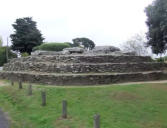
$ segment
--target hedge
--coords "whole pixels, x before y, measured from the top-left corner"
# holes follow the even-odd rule
[[[61,51],[65,48],[69,48],[71,46],[67,43],[45,43],[41,45],[33,48],[33,51],[39,50],[50,51]]]
[[[6,47],[0,47],[0,66],[4,66],[2,65],[7,62],[6,57]],[[17,56],[15,53],[11,52],[10,48],[8,48],[9,50],[9,54],[8,52],[9,59],[16,58]]]

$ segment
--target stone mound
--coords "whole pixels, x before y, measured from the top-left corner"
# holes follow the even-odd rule
[[[166,80],[167,78],[167,72],[161,71],[143,72],[122,73],[95,73],[83,74],[85,73],[80,74],[76,73],[78,74],[65,73],[63,74],[57,73],[59,74],[53,73],[34,72],[28,72],[22,71],[16,72],[18,71],[3,71],[5,72],[0,72],[0,78],[7,79],[11,79],[15,81],[19,81],[20,80],[28,82],[37,83],[47,84],[54,85],[64,86],[65,85],[77,85],[81,86],[86,85],[100,85],[117,83],[130,82],[148,81],[159,80]]]
[[[46,51],[38,50],[34,52],[32,52],[32,55],[36,55],[34,56],[39,55],[69,55],[71,54],[80,55],[78,54],[82,55],[80,54],[85,55],[106,55],[108,54],[116,56],[115,55],[121,56],[119,55],[134,55],[134,53],[125,53],[121,51],[120,50],[119,48],[112,46],[97,46],[92,50],[85,50],[85,49],[80,47],[64,48],[63,51],[56,52],[54,51]]]
[[[124,82],[150,81],[151,80],[163,80],[167,79],[167,63],[158,63],[153,61],[150,57],[146,56],[136,56],[132,54],[115,55],[111,54],[96,54],[98,55],[90,54],[72,54],[68,55],[58,54],[54,54],[52,55],[40,55],[36,56],[36,55],[31,56],[22,58],[17,58],[12,60],[8,63],[4,65],[3,69],[0,73],[0,78],[3,78],[15,80],[20,80],[30,82],[47,84],[58,85],[93,85],[108,84]]]

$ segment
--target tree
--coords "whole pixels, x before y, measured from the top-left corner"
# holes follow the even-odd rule
[[[12,49],[15,51],[20,51],[18,52],[23,53],[28,52],[26,53],[31,54],[33,47],[37,46],[42,44],[44,39],[42,36],[42,35],[38,29],[37,28],[36,22],[31,19],[33,18],[29,17],[24,17],[26,18],[22,18],[16,19],[16,22],[12,25],[15,30],[13,35],[12,33],[11,35],[10,35],[12,43]]]
[[[0,62],[0,67],[4,65],[3,64],[7,63],[6,52],[7,47],[0,47],[0,59],[1,57]],[[16,54],[11,51],[10,47],[8,47],[9,53],[8,51],[9,59],[15,58],[18,56]]]
[[[123,51],[128,52],[133,52],[137,55],[139,56],[143,56],[148,55],[148,51],[146,47],[146,40],[144,36],[139,34],[137,34],[130,39],[125,42],[122,46]]]
[[[91,50],[95,47],[95,43],[91,40],[87,38],[76,38],[72,40],[73,42],[73,44],[76,48],[76,46],[80,46],[83,45],[85,49]]]
[[[1,35],[0,37],[0,47],[4,46],[3,45],[3,41]]]
[[[147,34],[147,40],[148,38],[147,46],[151,46],[152,52],[158,55],[159,54],[164,54],[167,48],[167,0],[155,0],[152,4],[148,6],[145,10],[147,16],[147,20],[146,23],[149,29],[148,33]]]

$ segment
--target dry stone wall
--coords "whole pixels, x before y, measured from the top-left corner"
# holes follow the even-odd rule
[[[3,78],[15,80],[21,80],[29,82],[41,83],[45,84],[64,85],[89,85],[108,84],[122,82],[142,81],[155,80],[162,80],[167,79],[167,73],[164,71],[167,71],[167,63],[156,63],[149,57],[126,55],[121,56],[117,55],[116,56],[112,55],[106,55],[46,55],[32,56],[21,58],[17,58],[12,60],[8,63],[4,65],[3,69],[0,73],[0,78]]]
[[[10,61],[10,63],[17,62],[15,61],[24,62],[44,62],[61,63],[121,63],[140,62],[152,62],[152,59],[148,56],[121,56],[105,55],[74,55],[59,55],[47,56],[41,55],[43,56],[32,56],[20,58],[16,58]]]
[[[166,70],[167,68],[167,64],[165,63],[152,63],[148,62],[138,63],[99,63],[101,64],[93,63],[70,63],[72,64],[64,63],[57,63],[59,64],[53,63],[32,62],[34,63],[24,62],[18,62],[17,60],[17,62],[6,64],[8,65],[4,66],[4,70],[9,71],[34,71],[38,72],[57,73],[99,73],[112,72],[110,73],[118,72],[122,73],[129,72],[136,72],[147,71]]]
[[[72,55],[66,56],[64,55],[60,56],[57,55],[53,56],[33,56],[22,58],[17,58],[12,60],[3,67],[4,70],[9,71],[36,71],[47,72],[64,73],[69,72],[74,73],[78,73],[99,72],[131,72],[135,70],[140,71],[149,70],[160,69],[159,65],[160,66],[162,65],[163,69],[165,65],[156,63],[149,63],[152,62],[152,61],[150,57],[135,56],[118,56],[106,55],[90,56]],[[146,66],[148,61],[150,66]]]
[[[70,85],[101,85],[114,83],[131,82],[143,81],[162,80],[166,80],[167,76],[167,73],[159,71],[160,72],[153,72],[141,73],[143,72],[137,73],[128,73],[106,74],[108,73],[102,74],[96,74],[82,75],[70,74],[66,75],[64,74],[60,75],[50,74],[43,74],[39,73],[39,74],[32,72],[0,72],[0,78],[12,80],[17,81],[21,80],[22,81],[30,82],[35,83],[55,85],[59,86]]]

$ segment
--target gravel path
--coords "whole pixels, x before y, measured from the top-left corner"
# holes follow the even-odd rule
[[[7,120],[4,114],[0,108],[0,128],[9,128],[9,125]]]

